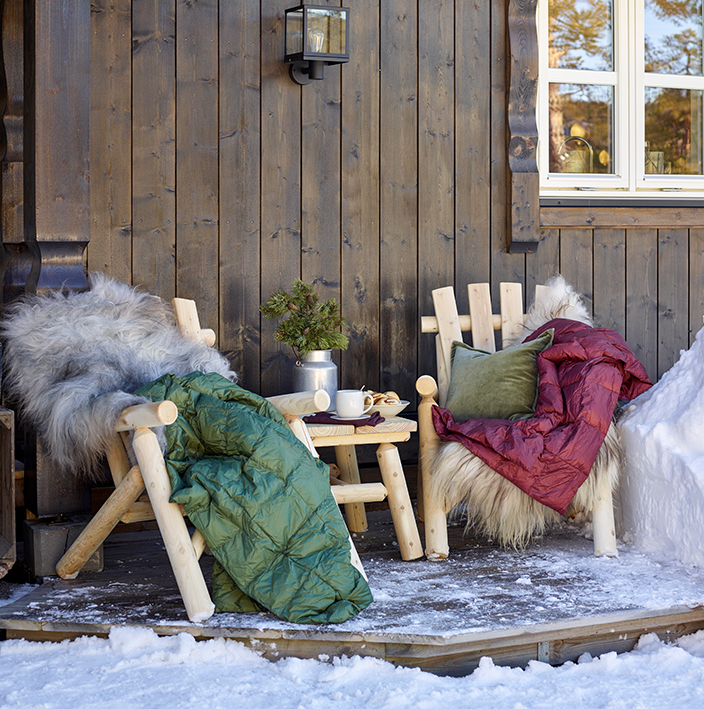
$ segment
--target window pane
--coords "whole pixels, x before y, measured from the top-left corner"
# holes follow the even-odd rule
[[[549,108],[550,126],[549,159],[551,173],[584,173],[613,174],[613,87],[601,85],[549,84]]]
[[[644,26],[645,30],[645,72],[702,76],[702,0],[645,0]]]
[[[553,68],[562,68],[601,71],[613,71],[613,0],[549,0],[549,66]]]
[[[645,173],[652,174],[702,175],[702,91],[645,87]]]

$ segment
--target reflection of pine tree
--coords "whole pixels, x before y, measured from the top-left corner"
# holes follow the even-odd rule
[[[675,89],[646,88],[645,122],[645,136],[651,150],[663,152],[666,166],[670,166],[671,174],[702,174],[701,149],[698,138],[701,133],[701,92]]]
[[[701,50],[702,34],[701,16],[702,10],[701,0],[646,0],[647,10],[657,19],[667,23],[667,25],[681,27],[682,31],[671,34],[656,42],[650,34],[647,22],[645,29],[645,71],[650,72],[683,75],[700,75],[702,70],[702,54]],[[650,28],[650,33],[656,28]]]
[[[551,67],[577,69],[612,70],[612,22],[611,3],[606,0],[549,0],[549,41],[550,53],[549,62]]]
[[[612,4],[609,0],[549,0],[549,65],[555,68],[611,70],[613,45]],[[584,123],[590,135],[589,140],[592,145],[602,146],[608,150],[610,141],[609,107],[603,104],[604,96],[589,96],[590,87],[583,85],[562,85],[549,86],[550,135],[549,168],[551,172],[562,172],[564,168],[560,158],[560,149],[569,134],[569,126],[577,120]],[[599,172],[610,170],[596,163]],[[593,87],[598,92],[603,92],[603,87]]]

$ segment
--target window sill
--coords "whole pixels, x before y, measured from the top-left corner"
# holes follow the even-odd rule
[[[560,228],[564,227],[587,228],[633,228],[637,227],[648,228],[704,227],[704,204],[699,200],[699,206],[687,206],[684,200],[652,201],[636,204],[630,204],[619,201],[615,207],[614,202],[602,199],[574,200],[557,199],[559,200],[541,200],[539,222],[541,228]]]

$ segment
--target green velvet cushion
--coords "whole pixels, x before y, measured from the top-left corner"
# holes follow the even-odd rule
[[[458,422],[473,418],[496,418],[513,420],[531,417],[534,413],[538,390],[537,355],[552,344],[553,332],[551,328],[532,341],[513,346],[491,354],[459,342],[453,342],[451,353],[452,367],[446,407]]]

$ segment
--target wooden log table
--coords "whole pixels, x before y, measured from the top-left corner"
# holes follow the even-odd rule
[[[395,416],[375,426],[356,426],[349,424],[326,424],[308,423],[307,428],[315,448],[334,447],[341,480],[348,483],[357,485],[361,483],[356,454],[356,446],[374,444],[378,445],[376,453],[383,484],[386,489],[389,505],[402,559],[413,560],[423,557],[422,546],[399,453],[394,443],[407,441],[417,429],[417,422]],[[349,502],[344,505],[347,524],[350,532],[362,532],[368,529],[364,502]]]

